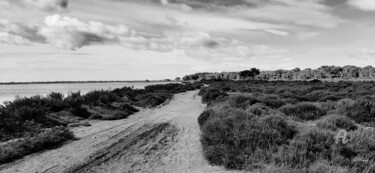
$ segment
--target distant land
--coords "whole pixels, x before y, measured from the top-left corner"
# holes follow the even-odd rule
[[[307,68],[303,70],[297,68],[290,70],[285,70],[281,69],[272,71],[261,71],[255,68],[251,68],[256,71],[247,70],[235,72],[230,72],[210,73],[210,72],[190,74],[183,77],[182,80],[187,81],[215,80],[244,80],[251,79],[272,81],[275,80],[282,80],[289,81],[298,80],[305,81],[317,79],[325,81],[370,81],[375,80],[375,67],[369,66],[363,67],[359,67],[351,65],[341,67],[339,66],[322,66],[316,69]]]
[[[118,80],[114,80],[104,81],[106,80],[100,81],[102,80],[96,81],[58,81],[41,81],[23,82],[0,82],[0,85],[11,85],[28,84],[65,84],[82,83],[133,83],[154,82],[170,82],[175,81],[173,82],[178,82],[178,81],[167,79],[163,79],[165,80],[134,80],[130,81]]]

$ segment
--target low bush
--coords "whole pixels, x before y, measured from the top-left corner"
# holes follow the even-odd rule
[[[141,95],[135,98],[138,100],[135,104],[138,106],[143,107],[154,107],[163,103],[167,100],[172,98],[173,96],[172,94],[168,93],[147,93],[149,94]]]
[[[277,146],[288,143],[288,140],[292,138],[296,132],[295,128],[287,124],[285,120],[278,116],[269,116],[259,119],[255,118],[254,116],[243,114],[237,114],[233,115],[229,115],[225,118],[213,118],[207,121],[202,127],[202,135],[201,140],[203,147],[205,156],[211,164],[218,165],[223,165],[227,168],[234,169],[242,169],[250,164],[255,164],[261,161],[267,161]]]
[[[320,128],[335,131],[339,130],[344,129],[348,131],[356,130],[357,128],[357,127],[353,121],[349,118],[345,116],[337,115],[329,115],[322,118],[317,121],[316,126]]]
[[[227,94],[218,90],[214,89],[209,89],[205,88],[203,89],[199,92],[199,95],[203,96],[202,97],[202,102],[207,103],[213,102],[214,101],[219,98],[223,98],[223,97],[227,96]]]
[[[279,110],[288,116],[296,117],[297,118],[303,120],[314,120],[319,118],[325,114],[325,112],[317,106],[315,104],[304,102],[306,103],[299,103],[295,105],[286,105],[280,108]]]
[[[371,96],[373,97],[366,97],[356,100],[354,104],[348,106],[344,109],[344,113],[350,118],[358,123],[365,123],[368,125],[375,125],[375,96]]]
[[[272,109],[264,104],[262,103],[257,103],[252,105],[246,109],[246,112],[252,114],[259,116],[261,116],[269,114],[269,113]]]
[[[253,96],[248,94],[249,95],[242,94],[240,95],[231,95],[228,100],[229,107],[230,106],[234,108],[238,108],[245,109],[250,106],[257,103],[260,103],[261,101]]]
[[[198,123],[200,126],[204,125],[204,124],[209,118],[214,116],[215,112],[212,110],[204,110],[206,111],[202,112],[198,118]]]
[[[331,131],[314,128],[308,128],[301,131],[291,140],[289,145],[284,145],[279,148],[278,152],[274,155],[273,160],[277,165],[288,165],[294,168],[305,168],[315,162],[319,160],[331,160],[332,149],[331,148],[334,144],[334,137],[336,134]]]
[[[20,158],[28,154],[40,151],[54,147],[55,147],[68,140],[70,140],[74,138],[73,134],[68,129],[64,128],[60,128],[56,127],[57,128],[53,128],[46,130],[43,132],[34,137],[33,137],[22,139],[18,141],[3,145],[0,146],[0,163],[4,163],[12,161],[12,160]]]

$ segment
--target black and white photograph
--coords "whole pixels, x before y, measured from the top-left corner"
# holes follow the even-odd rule
[[[0,0],[0,173],[375,173],[375,0]]]

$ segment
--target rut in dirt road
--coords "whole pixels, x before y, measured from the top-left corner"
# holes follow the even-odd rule
[[[156,163],[162,156],[174,141],[178,131],[176,127],[168,123],[160,123],[162,124],[148,125],[144,126],[127,136],[121,136],[118,140],[118,142],[106,148],[99,150],[81,165],[76,165],[64,171],[64,172],[68,173],[72,172],[83,173],[99,172],[103,171],[110,172],[122,172],[141,171],[141,169],[148,167],[147,163]]]

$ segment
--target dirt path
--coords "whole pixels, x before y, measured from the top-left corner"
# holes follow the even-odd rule
[[[197,94],[197,90],[182,94],[178,94],[166,105],[159,108],[144,110],[131,116],[125,120],[111,121],[100,121],[92,122],[92,127],[81,127],[73,129],[74,133],[79,139],[56,149],[32,155],[25,158],[14,163],[0,166],[1,173],[21,172],[28,173],[34,173],[80,172],[120,173],[133,172],[176,172],[180,173],[187,172],[226,172],[223,168],[210,166],[204,158],[202,152],[199,137],[200,130],[196,119],[206,106],[200,102],[200,98]]]

